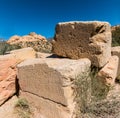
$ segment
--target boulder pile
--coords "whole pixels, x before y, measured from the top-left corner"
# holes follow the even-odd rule
[[[29,102],[29,104],[37,108],[37,115],[33,116],[33,118],[94,118],[89,114],[92,109],[94,104],[97,105],[98,101],[106,100],[107,103],[108,97],[110,102],[112,98],[109,98],[111,91],[116,85],[115,81],[120,74],[120,66],[119,62],[120,54],[120,47],[111,47],[111,33],[110,24],[107,22],[101,22],[97,21],[89,22],[76,22],[70,22],[58,23],[56,26],[56,31],[53,42],[53,54],[48,54],[36,52],[32,48],[28,48],[11,51],[10,54],[0,57],[0,63],[2,66],[2,69],[0,69],[0,86],[1,84],[0,93],[0,104],[2,104],[11,96],[16,93],[17,88],[15,83],[16,79],[18,80],[19,90],[19,97],[25,97]],[[111,114],[107,112],[107,109],[103,109],[104,113],[107,113],[107,117],[112,117]],[[96,114],[95,112],[94,116],[99,118],[100,113]],[[36,36],[33,32],[29,37],[34,37]],[[19,39],[23,41],[24,37],[17,37]],[[117,116],[113,112],[112,116]],[[5,62],[5,66],[1,64]],[[7,91],[9,94],[6,95]],[[8,83],[8,79],[10,80]]]
[[[91,101],[95,100],[104,99],[107,97],[110,90],[109,88],[115,85],[115,80],[117,76],[119,63],[119,56],[111,56],[111,33],[110,24],[106,22],[100,22],[96,21],[94,22],[74,22],[60,23],[56,25],[56,32],[53,42],[52,40],[53,46],[53,53],[57,55],[54,59],[53,55],[39,54],[42,59],[37,59],[27,60],[18,65],[18,76],[21,88],[21,95],[27,98],[31,103],[35,103],[37,107],[41,107],[41,113],[44,117],[51,118],[67,118],[80,117],[80,111],[84,110],[88,105]],[[95,77],[90,77],[91,71],[90,73],[91,67],[98,68],[98,70]],[[52,109],[47,109],[50,107]]]
[[[17,45],[22,48],[31,47],[36,51],[43,52],[49,52],[47,53],[51,52],[52,48],[52,45],[44,36],[36,34],[35,32],[31,32],[30,34],[23,36],[18,36],[16,35],[11,37],[7,42],[8,44],[13,45]]]

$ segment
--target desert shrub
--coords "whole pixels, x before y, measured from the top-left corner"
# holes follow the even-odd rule
[[[21,47],[18,45],[11,45],[7,43],[5,42],[7,41],[0,41],[0,55],[3,55],[12,50],[16,49],[20,49]]]
[[[31,113],[28,101],[24,98],[19,98],[17,102],[15,104],[15,112],[18,116],[18,118],[31,118],[30,115],[31,117]]]
[[[75,83],[75,96],[76,94],[75,100],[77,104],[76,105],[76,118],[95,118],[102,115],[102,111],[100,114],[100,109],[97,110],[97,104],[98,102],[101,106],[102,105],[101,108],[103,111],[104,113],[104,107],[105,107],[106,112],[108,112],[108,113],[105,114],[108,114],[109,116],[109,112],[109,111],[106,110],[108,106],[104,106],[105,105],[103,104],[102,104],[104,100],[104,98],[105,100],[109,90],[109,88],[110,87],[106,86],[98,80],[97,75],[100,69],[101,68],[98,68],[93,66],[92,65],[91,70],[87,71],[89,72],[83,73],[77,77],[76,76]]]
[[[100,80],[102,79],[97,76],[99,71],[100,71],[100,68],[95,67],[91,67],[90,78],[91,76],[91,83],[92,95],[91,93],[92,97],[92,101],[94,101],[92,102],[100,100],[105,99],[110,89],[111,89],[109,85],[102,84],[104,83]]]
[[[0,55],[6,54],[5,53],[7,49],[8,45],[8,44],[5,43],[5,41],[0,41]]]
[[[75,82],[75,89],[74,93],[76,97],[75,98],[76,104],[77,102],[76,110],[76,114],[77,118],[82,118],[82,114],[86,113],[87,111],[87,107],[91,100],[91,79],[89,75],[89,70],[88,72],[80,74],[80,75],[76,77]]]
[[[112,46],[119,46],[120,44],[120,25],[119,27],[115,27],[114,31],[113,29],[112,32]]]

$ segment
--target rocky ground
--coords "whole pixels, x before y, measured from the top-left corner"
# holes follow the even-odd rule
[[[17,118],[17,114],[16,116],[14,109],[15,104],[17,101],[18,100],[16,96],[14,96],[8,100],[4,105],[0,106],[0,118]]]
[[[89,103],[89,105],[82,114],[83,115],[79,118],[120,118],[120,93],[119,95],[120,91],[120,84],[116,83],[114,87],[109,93],[107,98],[103,100],[96,102],[93,101],[90,105]]]

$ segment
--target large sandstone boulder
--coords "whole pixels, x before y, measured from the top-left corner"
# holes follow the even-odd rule
[[[9,98],[15,94],[16,90],[16,85],[15,87],[16,83],[15,85],[16,79],[16,65],[17,63],[15,59],[3,59],[5,60],[0,60],[0,105],[1,105]]]
[[[27,98],[39,108],[40,108],[40,113],[46,118],[73,118],[74,114],[77,110],[77,107],[75,111],[75,107],[77,103],[76,101],[75,103],[75,95],[76,97],[75,86],[77,81],[82,81],[84,84],[87,80],[88,81],[86,78],[84,79],[83,75],[86,76],[88,75],[91,63],[88,59],[72,60],[68,59],[56,58],[46,58],[42,59],[35,59],[27,60],[18,65],[18,77],[21,90],[23,95]],[[90,93],[85,90],[85,95],[87,95],[85,99],[87,99],[88,98]],[[88,82],[87,82],[87,86],[83,86],[87,88],[88,88],[90,83]]]
[[[91,60],[92,64],[98,67],[103,67],[107,62],[111,55],[111,31],[109,23],[105,22],[101,22],[96,21],[92,22],[69,22],[61,23],[57,24],[56,28],[56,32],[53,43],[53,52],[58,55],[64,57],[68,57],[74,59],[84,58],[88,58]]]

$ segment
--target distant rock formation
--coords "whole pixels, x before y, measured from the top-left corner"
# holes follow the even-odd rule
[[[30,34],[23,36],[18,36],[16,35],[11,37],[11,38],[6,42],[12,45],[18,45],[22,48],[31,47],[35,49],[36,51],[43,52],[51,52],[52,49],[52,45],[44,36],[36,34],[35,32],[31,32]]]
[[[7,43],[12,44],[17,44],[23,42],[21,43],[27,42],[40,41],[45,41],[46,42],[47,41],[46,38],[40,35],[38,35],[34,32],[32,32],[29,34],[21,37],[17,35],[12,36],[7,42]]]

